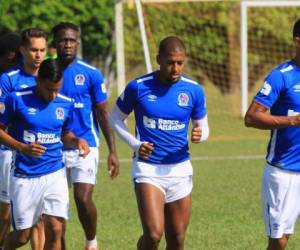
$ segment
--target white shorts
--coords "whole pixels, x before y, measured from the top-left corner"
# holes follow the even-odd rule
[[[90,147],[90,151],[88,155],[84,158],[79,156],[79,150],[67,150],[63,151],[63,161],[67,169],[68,173],[68,179],[72,184],[75,183],[86,183],[95,185],[96,181],[96,177],[98,168],[99,158],[99,151],[97,147]]]
[[[155,186],[161,190],[165,197],[165,203],[169,203],[174,201],[179,200],[185,197],[191,193],[193,186],[192,178],[193,172],[192,166],[190,160],[175,164],[167,164],[161,165],[155,164],[151,164],[134,160],[132,168],[132,180],[134,184],[139,183],[148,183]]]
[[[55,172],[40,177],[32,178],[21,178],[11,175],[10,185],[12,220],[12,224],[15,230],[20,230],[30,228],[37,223],[42,214],[60,217],[68,220],[69,197],[67,180],[66,175],[66,169],[63,168]]]
[[[296,222],[300,213],[300,173],[296,172],[289,171],[283,170],[279,168],[271,166],[267,164],[265,168],[263,176],[262,191],[262,204],[264,219],[265,231],[268,236],[272,238],[281,238],[285,234],[293,234],[295,225]]]
[[[6,203],[8,204],[10,203],[9,192],[9,188],[10,172],[12,167],[13,155],[13,151],[0,149],[0,202]]]

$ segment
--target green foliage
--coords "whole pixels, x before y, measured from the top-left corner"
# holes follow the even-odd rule
[[[77,0],[72,1],[68,0],[33,0],[29,1],[15,0],[1,0],[0,4],[2,13],[0,21],[0,34],[9,31],[20,31],[28,27],[37,26],[44,29],[49,33],[54,25],[60,22],[65,21],[72,22],[80,26],[82,35],[83,51],[83,56],[92,60],[100,56],[105,57],[111,49],[112,45],[112,28],[114,21],[114,1],[108,0],[83,1]]]

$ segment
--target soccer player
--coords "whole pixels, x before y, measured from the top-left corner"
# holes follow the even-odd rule
[[[9,94],[5,101],[5,109],[0,117],[0,141],[16,151],[12,172],[10,186],[10,195],[12,207],[12,223],[15,230],[8,235],[5,242],[5,249],[9,250],[17,248],[25,244],[29,239],[32,228],[39,220],[42,215],[45,228],[45,249],[61,250],[61,239],[63,231],[63,221],[67,218],[68,210],[68,189],[66,173],[62,160],[62,142],[69,147],[78,148],[77,153],[84,158],[89,152],[89,148],[85,140],[77,137],[71,132],[72,126],[73,104],[71,99],[58,93],[62,83],[63,72],[57,61],[49,59],[42,62],[38,75],[36,86]],[[13,136],[9,135],[5,130],[10,125],[13,129]]]
[[[75,100],[74,107],[75,112],[74,119],[74,131],[75,135],[83,138],[87,141],[91,151],[88,157],[83,159],[78,157],[74,151],[66,148],[64,152],[64,161],[70,173],[70,179],[73,184],[74,190],[74,197],[77,208],[79,219],[82,225],[86,238],[86,250],[92,250],[97,249],[96,231],[97,221],[97,211],[92,198],[93,189],[96,182],[96,176],[98,164],[98,159],[99,133],[98,124],[99,124],[106,140],[109,149],[109,153],[107,161],[108,165],[108,170],[111,178],[115,178],[119,172],[119,164],[117,156],[113,132],[109,125],[108,118],[109,114],[107,106],[107,97],[104,80],[99,70],[76,57],[79,37],[79,28],[75,25],[71,23],[60,23],[52,29],[53,37],[58,57],[57,59],[64,69],[64,78],[61,93],[74,99]]]
[[[19,49],[21,40],[19,33],[11,32],[5,34],[0,37],[0,75],[10,69],[14,67],[19,63],[20,57]]]
[[[265,232],[269,239],[267,250],[274,250],[285,249],[288,242],[289,237],[294,231],[295,224],[300,213],[300,173],[300,103],[299,93],[300,83],[300,19],[294,24],[293,31],[293,38],[296,52],[294,58],[280,65],[269,73],[261,89],[254,98],[245,116],[245,126],[250,127],[267,130],[271,130],[271,136],[267,150],[266,161],[262,183],[262,207],[264,216]]]
[[[0,80],[0,87],[1,91],[0,102],[0,106],[3,110],[3,103],[7,95],[12,92],[24,88],[30,87],[36,84],[36,77],[41,63],[44,59],[46,52],[47,39],[46,34],[42,29],[36,28],[28,28],[21,33],[21,43],[19,48],[23,59],[23,62],[13,69],[1,75]],[[6,233],[9,229],[10,215],[10,205],[9,188],[10,172],[12,160],[12,150],[0,144],[0,162],[1,166],[0,171],[0,206],[1,210],[0,213],[0,222],[1,220],[0,229],[1,234],[0,240],[3,242]],[[31,243],[34,250],[38,250],[43,249],[43,238],[44,233],[42,227],[42,222],[35,226],[33,231]]]
[[[186,57],[185,45],[178,37],[171,36],[164,39],[160,42],[157,58],[159,70],[140,77],[130,82],[118,99],[110,117],[110,124],[121,138],[135,151],[132,167],[132,180],[134,184],[138,208],[143,229],[143,233],[137,244],[138,250],[157,249],[164,231],[167,245],[166,249],[179,250],[184,249],[185,234],[189,221],[191,210],[191,198],[193,169],[189,157],[187,136],[189,121],[192,120],[191,141],[196,144],[207,139],[209,131],[204,91],[200,85],[182,74]],[[136,137],[129,133],[124,121],[132,111],[134,111],[136,126]]]

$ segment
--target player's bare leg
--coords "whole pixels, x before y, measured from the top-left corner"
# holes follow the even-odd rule
[[[79,218],[80,221],[82,226],[85,233],[86,239],[88,241],[96,241],[97,216],[97,210],[92,198],[93,189],[94,185],[85,183],[74,183],[74,198],[76,205]],[[95,249],[97,246],[97,242],[95,242],[96,246],[94,246]]]
[[[165,236],[167,244],[166,250],[183,250],[184,248],[185,233],[188,226],[191,212],[191,194],[181,199],[170,203],[165,204]]]
[[[137,250],[157,250],[164,231],[164,196],[162,192],[156,187],[150,184],[146,183],[137,183],[135,189],[137,202],[141,221],[143,229],[143,234],[138,241],[137,246]]]
[[[30,242],[31,244],[31,248],[34,250],[42,250],[44,249],[45,239],[44,224],[42,219],[40,219],[38,223],[32,228]]]
[[[21,230],[16,230],[9,233],[5,240],[4,249],[7,250],[14,250],[24,245],[29,241],[31,232],[31,228],[27,229]]]
[[[0,202],[0,246],[1,248],[4,244],[5,238],[8,234],[10,230],[10,204],[2,202]]]
[[[282,238],[277,239],[273,238],[269,238],[267,250],[283,250],[285,249],[288,242],[289,236],[290,235],[283,235]]]
[[[60,250],[62,249],[61,244],[62,235],[64,230],[63,229],[64,219],[60,217],[53,216],[47,215],[43,215],[44,224],[45,232],[45,245],[44,249],[47,250]]]

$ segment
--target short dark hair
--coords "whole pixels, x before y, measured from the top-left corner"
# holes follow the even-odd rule
[[[184,42],[178,37],[174,36],[170,36],[166,37],[160,42],[159,47],[159,54],[165,54],[172,51],[183,50],[183,51],[187,50],[185,48]]]
[[[58,33],[62,30],[70,29],[75,31],[79,33],[80,31],[79,27],[76,25],[72,23],[68,22],[62,22],[53,27],[51,32],[54,38],[55,38]]]
[[[293,37],[300,37],[300,19],[298,19],[295,23],[293,29]]]
[[[29,44],[30,40],[30,38],[44,38],[47,42],[47,37],[46,32],[42,29],[34,27],[33,28],[29,28],[22,31],[21,36],[21,45],[23,46],[27,46]]]
[[[38,73],[38,78],[51,81],[51,82],[56,83],[57,83],[62,79],[63,75],[63,70],[57,60],[49,59],[45,59],[41,64]]]
[[[21,43],[21,39],[20,34],[19,34],[15,32],[11,32],[5,34],[0,37],[0,56],[4,56],[8,54],[10,52],[15,52],[17,56],[18,54],[19,56],[19,48]]]

